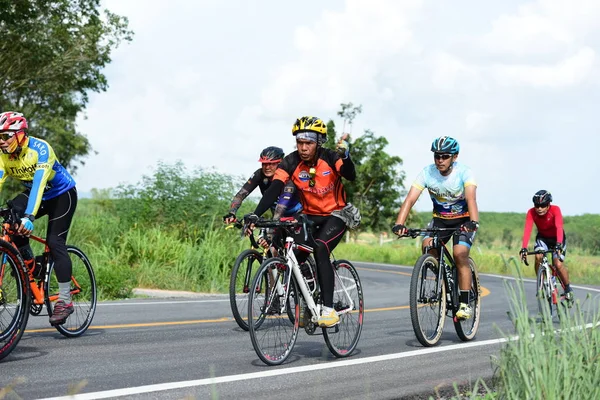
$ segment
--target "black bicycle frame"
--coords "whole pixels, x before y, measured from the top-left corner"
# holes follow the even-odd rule
[[[439,299],[439,301],[447,301],[448,305],[450,305],[452,311],[456,311],[458,309],[457,268],[455,262],[446,245],[440,240],[438,231],[434,231],[432,237],[432,245],[425,247],[425,253],[428,253],[430,249],[437,250],[438,254],[438,279],[436,285],[436,293],[440,293],[440,284],[444,275],[446,279],[443,279],[446,289],[448,299]]]

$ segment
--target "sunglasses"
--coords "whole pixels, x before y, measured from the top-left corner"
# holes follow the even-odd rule
[[[547,208],[549,205],[550,204],[547,204],[543,205],[534,205],[534,208],[539,209],[543,208]]]
[[[15,132],[0,132],[0,140],[5,141],[9,140],[9,139],[15,135]]]
[[[450,154],[442,154],[434,153],[434,159],[438,159],[447,160],[453,156]]]
[[[315,185],[315,183],[316,169],[313,167],[309,169],[309,174],[310,178],[309,183],[309,187],[314,187]]]

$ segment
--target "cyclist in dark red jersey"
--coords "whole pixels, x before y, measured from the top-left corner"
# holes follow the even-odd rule
[[[567,246],[567,242],[566,235],[563,228],[563,219],[561,209],[557,206],[551,205],[552,199],[551,193],[545,190],[539,190],[533,197],[534,207],[528,210],[526,218],[522,243],[522,248],[520,252],[521,258],[524,259],[527,253],[527,247],[534,223],[536,225],[537,231],[535,246],[534,250],[549,250],[554,249],[552,258],[552,262],[557,271],[561,280],[565,286],[565,296],[568,301],[572,303],[574,297],[572,288],[571,288],[567,269],[564,262]],[[535,260],[535,268],[536,276],[543,256],[538,253]]]
[[[224,223],[228,224],[233,223],[236,219],[236,213],[244,200],[249,195],[258,187],[263,195],[267,190],[271,184],[276,170],[279,164],[284,158],[284,152],[280,147],[271,146],[264,149],[261,153],[258,161],[262,164],[261,168],[255,171],[234,197],[231,203],[229,211],[223,218]],[[281,195],[278,202],[270,205],[270,208],[279,215],[290,216],[295,214],[301,210],[301,205],[296,194],[295,188],[290,184],[280,191]]]
[[[346,195],[341,177],[353,181],[356,176],[355,167],[349,155],[347,141],[338,142],[338,152],[321,147],[327,138],[327,127],[319,118],[305,116],[297,119],[291,130],[296,140],[297,150],[285,157],[275,173],[273,182],[256,208],[255,213],[245,217],[250,221],[255,220],[266,211],[279,194],[286,183],[293,182],[297,188],[303,209],[302,213],[307,215],[314,223],[312,231],[315,260],[323,297],[323,309],[317,324],[323,327],[333,326],[339,322],[339,317],[333,308],[334,275],[330,260],[330,253],[342,239],[347,227],[356,227],[360,221],[360,215],[355,207],[346,202]],[[305,243],[304,234],[300,232],[295,239],[299,243]],[[298,260],[300,264],[305,261],[307,255],[298,253]]]

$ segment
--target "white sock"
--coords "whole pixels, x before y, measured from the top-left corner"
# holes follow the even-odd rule
[[[71,296],[70,292],[71,288],[70,289],[71,282],[59,283],[61,282],[58,283],[59,289],[59,299],[57,300],[61,300],[65,302],[65,304],[70,304],[71,302]]]

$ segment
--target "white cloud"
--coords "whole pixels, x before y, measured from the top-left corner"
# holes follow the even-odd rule
[[[476,111],[470,111],[466,116],[465,120],[466,126],[466,131],[478,131],[484,128],[483,127],[492,116],[488,113],[484,113]]]
[[[89,158],[77,177],[81,189],[114,186],[120,181],[135,182],[161,159],[171,163],[181,158],[187,166],[215,167],[223,173],[246,176],[258,166],[256,160],[261,148],[278,144],[288,152],[294,150],[291,126],[296,117],[305,114],[335,119],[341,130],[342,122],[336,116],[340,102],[364,105],[352,128],[355,135],[368,128],[389,139],[389,153],[403,157],[407,187],[430,158],[429,146],[434,137],[451,134],[461,142],[461,160],[473,168],[479,183],[478,197],[482,211],[523,211],[529,204],[531,193],[543,186],[555,192],[568,213],[594,212],[592,204],[581,200],[578,188],[587,187],[583,162],[598,142],[595,104],[600,104],[600,67],[596,50],[600,45],[600,2],[584,0],[570,1],[550,0],[483,3],[472,0],[464,2],[386,1],[337,0],[325,3],[315,0],[303,3],[302,12],[285,2],[205,1],[146,2],[113,0],[104,3],[114,12],[127,15],[136,34],[133,43],[119,48],[106,72],[110,85],[108,92],[92,95],[87,118],[78,122],[99,154]],[[417,207],[430,210],[429,200],[423,195]],[[549,155],[547,164],[541,163],[539,154]]]
[[[493,74],[500,83],[507,84],[526,84],[534,86],[540,86],[555,87],[576,85],[586,81],[595,66],[597,57],[595,51],[588,47],[584,47],[574,55],[565,59],[554,65],[509,65],[495,66],[493,69]]]

